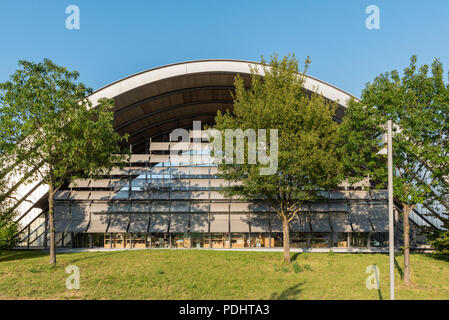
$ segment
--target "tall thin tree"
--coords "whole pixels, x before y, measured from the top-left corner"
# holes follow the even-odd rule
[[[270,175],[261,175],[261,169],[267,166],[259,161],[255,164],[249,163],[247,154],[243,164],[222,162],[219,166],[221,174],[226,180],[239,183],[223,190],[226,194],[239,196],[245,199],[263,202],[267,205],[278,215],[282,222],[284,254],[284,260],[290,263],[290,223],[297,214],[306,214],[305,206],[308,202],[319,198],[320,191],[336,187],[341,177],[341,167],[335,147],[338,125],[333,119],[335,106],[326,102],[322,96],[308,92],[304,87],[305,73],[310,62],[307,58],[304,71],[300,72],[297,59],[292,55],[279,59],[275,54],[268,64],[262,57],[260,70],[252,68],[250,89],[246,88],[243,79],[237,75],[235,82],[234,106],[232,111],[217,114],[215,128],[224,134],[229,129],[245,131],[252,128],[256,133],[260,129],[278,129],[278,138],[277,171]],[[267,146],[271,150],[269,137],[259,137]],[[243,152],[243,150],[237,150],[235,154]],[[248,150],[248,138],[245,143]]]
[[[127,137],[122,137],[113,129],[113,100],[101,99],[97,107],[93,108],[87,96],[93,91],[77,80],[79,76],[77,71],[72,72],[46,59],[39,64],[26,61],[19,61],[20,68],[11,76],[10,81],[0,84],[0,115],[2,147],[23,171],[35,169],[38,174],[32,175],[27,179],[39,179],[48,185],[48,210],[50,233],[50,263],[56,265],[54,205],[54,196],[58,189],[73,178],[100,174],[122,160],[121,156],[116,156],[120,150],[120,143]]]
[[[361,101],[350,101],[340,131],[340,144],[346,173],[356,180],[370,176],[373,188],[386,188],[387,170],[385,160],[378,152],[382,147],[382,137],[387,119],[394,122],[393,134],[394,198],[402,211],[403,225],[404,263],[404,281],[407,285],[411,283],[410,273],[410,226],[409,217],[419,204],[431,204],[435,201],[442,201],[444,186],[449,160],[447,149],[448,137],[448,124],[449,88],[444,84],[442,64],[436,59],[430,67],[425,64],[418,69],[416,63],[416,57],[412,56],[409,67],[405,68],[402,77],[396,70],[379,75],[372,83],[368,83],[363,91]]]

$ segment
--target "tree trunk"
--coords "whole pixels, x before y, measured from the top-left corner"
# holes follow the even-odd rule
[[[55,264],[56,266],[56,254],[55,231],[54,210],[54,187],[52,183],[49,183],[49,201],[48,199],[49,207],[48,214],[49,218],[50,236],[50,264],[54,266]]]
[[[404,205],[403,208],[403,229],[404,251],[404,275],[403,280],[405,285],[410,285],[411,282],[410,277],[410,236],[409,238],[410,232],[409,215],[412,208],[412,207],[408,205]]]
[[[289,227],[289,222],[287,218],[283,217],[282,219],[283,229],[283,238],[284,258],[284,262],[290,263],[291,262],[290,255],[290,246]]]

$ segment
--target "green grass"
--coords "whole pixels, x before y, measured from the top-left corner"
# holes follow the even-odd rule
[[[37,252],[13,251],[0,251],[0,299],[265,299],[389,299],[389,291],[388,254],[362,254],[292,253],[294,262],[290,265],[285,265],[282,261],[282,252],[242,252],[191,250],[137,250],[135,251],[93,252],[58,254],[58,264],[54,269],[48,265],[48,255]],[[396,299],[449,299],[449,262],[421,254],[413,254],[411,258],[413,286],[406,288],[401,284],[402,255],[396,258],[398,265],[396,269]],[[80,290],[68,290],[65,286],[66,277],[70,276],[64,272],[67,265],[77,265],[80,270]],[[364,284],[368,276],[365,272],[368,265],[377,265],[380,270],[380,290],[368,290]]]

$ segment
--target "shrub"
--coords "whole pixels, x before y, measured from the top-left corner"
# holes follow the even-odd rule
[[[447,220],[443,220],[443,224],[442,229],[428,228],[424,228],[424,233],[429,241],[428,240],[428,244],[437,252],[434,253],[449,257],[449,219]]]
[[[435,237],[429,242],[430,246],[436,250],[436,253],[442,254],[446,256],[449,256],[449,231],[442,231],[435,235]]]
[[[18,237],[16,234],[19,232],[17,224],[14,223],[10,221],[1,221],[0,219],[0,249],[10,249],[10,248],[15,246],[18,242]]]

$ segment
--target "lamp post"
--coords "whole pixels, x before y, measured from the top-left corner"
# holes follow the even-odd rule
[[[387,150],[383,149],[378,154],[387,154],[388,170],[388,202],[389,224],[389,260],[390,282],[390,300],[395,300],[395,292],[394,269],[394,218],[393,205],[394,207],[393,198],[393,158],[392,135],[392,121],[388,119],[387,124]]]
[[[394,227],[393,204],[393,159],[392,136],[392,121],[388,119],[387,123],[388,147],[388,200],[389,222],[389,253],[390,275],[390,300],[395,300],[395,293],[394,270]]]

